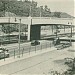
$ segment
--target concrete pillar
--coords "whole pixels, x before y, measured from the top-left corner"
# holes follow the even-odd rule
[[[30,41],[30,34],[32,22],[32,18],[30,17],[29,16],[29,20],[28,29],[28,35],[27,40]]]
[[[30,41],[30,33],[31,25],[29,23],[28,28],[28,36],[27,40]]]

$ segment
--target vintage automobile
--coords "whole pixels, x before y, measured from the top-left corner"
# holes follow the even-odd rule
[[[10,57],[9,56],[8,50],[4,48],[0,48],[0,59],[6,58]]]
[[[63,46],[64,48],[69,47],[70,47],[70,43],[64,43]]]
[[[37,40],[33,40],[32,42],[31,40],[31,45],[34,46],[39,45],[41,43]]]
[[[61,44],[54,47],[58,48],[56,49],[59,50],[63,49],[63,44]]]
[[[57,50],[60,50],[65,48],[70,47],[70,43],[68,42],[64,43],[66,42],[62,43],[59,43],[61,44],[56,46]]]

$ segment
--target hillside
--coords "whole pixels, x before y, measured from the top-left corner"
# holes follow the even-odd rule
[[[58,18],[72,18],[74,17],[64,12],[51,12],[51,17],[57,17],[58,16]],[[57,14],[58,14],[59,15],[57,15]]]
[[[23,1],[12,0],[8,1],[10,0],[5,1],[5,0],[4,1],[2,0],[0,2],[0,17],[6,16],[10,16],[15,17],[13,16],[18,16],[23,17],[21,16],[28,17],[30,15],[33,17],[40,17],[40,12],[41,14],[41,16],[44,17],[52,17],[65,18],[71,18],[72,16],[66,13],[62,12],[51,12],[50,7],[49,9],[47,5],[43,6],[37,7],[37,2],[33,1],[32,2],[27,0],[26,0],[22,2]]]
[[[64,13],[62,11],[61,16],[63,18],[73,18],[73,16],[69,15],[70,14]]]

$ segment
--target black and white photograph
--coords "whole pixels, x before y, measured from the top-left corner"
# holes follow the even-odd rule
[[[74,12],[75,6],[75,1],[73,0],[0,0],[0,75],[75,75],[75,16]]]

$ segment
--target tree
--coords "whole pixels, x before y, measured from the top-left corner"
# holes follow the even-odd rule
[[[30,0],[0,0],[0,16],[6,16],[5,14],[8,12],[16,15],[15,16],[25,16],[28,17],[30,13],[30,10],[31,10],[31,16],[38,17],[40,16],[40,13],[42,16],[46,14],[48,16],[50,15],[50,10],[46,4],[45,9],[43,8],[43,6],[37,7],[37,2],[34,1],[30,1]],[[12,15],[10,14],[10,16],[14,16],[14,15]],[[32,7],[30,8],[30,6]],[[9,16],[9,15],[8,16]]]
[[[48,11],[48,6],[46,4],[44,10],[47,11]]]
[[[54,17],[62,18],[61,17],[61,12],[54,12]]]
[[[9,25],[2,25],[2,31],[7,34],[11,34],[10,33],[18,30],[17,29],[13,24],[13,26]]]

